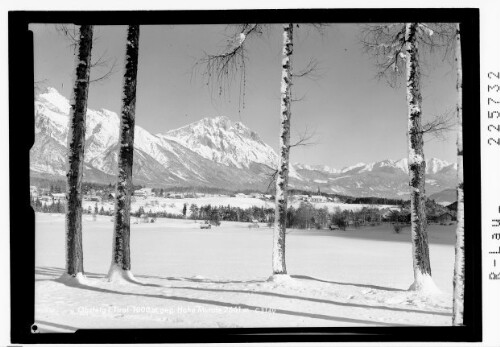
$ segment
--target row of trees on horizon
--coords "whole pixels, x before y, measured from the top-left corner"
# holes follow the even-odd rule
[[[442,118],[427,124],[422,123],[421,65],[421,50],[454,50],[457,69],[457,95],[456,112],[459,128],[457,144],[458,184],[458,221],[456,233],[453,308],[453,325],[463,325],[464,271],[463,168],[461,129],[462,123],[462,80],[460,24],[390,23],[363,26],[363,45],[367,53],[374,57],[381,77],[388,77],[389,81],[394,82],[405,76],[408,124],[407,128],[412,249],[414,281],[409,290],[426,290],[433,286],[430,263],[425,205],[425,176],[424,133],[447,128]],[[93,25],[81,25],[78,29],[76,67],[70,115],[70,127],[68,141],[67,203],[66,220],[67,249],[66,274],[73,277],[83,272],[82,227],[82,186],[86,112],[91,64]],[[113,242],[113,253],[110,276],[129,276],[131,268],[130,249],[130,217],[136,92],[140,25],[130,25],[127,30],[126,57],[123,85],[115,207],[115,216]],[[272,272],[274,276],[287,274],[285,258],[289,167],[289,157],[291,148],[302,143],[290,144],[292,93],[293,80],[310,72],[294,73],[292,68],[294,49],[294,30],[300,27],[293,23],[282,24],[283,36],[282,44],[279,153],[279,161],[275,174],[275,200]],[[235,70],[244,69],[245,61],[245,45],[249,38],[262,34],[262,24],[242,24],[238,29],[228,47],[220,53],[206,56],[201,62],[206,65],[208,77],[223,85]],[[311,24],[319,29],[323,25]]]
[[[331,213],[326,206],[319,208],[308,202],[302,201],[298,207],[289,206],[287,210],[287,219],[286,224],[287,228],[300,229],[327,229],[334,226],[345,231],[347,227],[358,228],[386,222],[394,224],[394,230],[399,233],[400,228],[410,225],[410,201],[404,202],[399,205],[399,209],[387,210],[374,207],[364,207],[359,210],[342,210],[338,207]],[[204,220],[218,226],[223,221],[251,223],[257,222],[266,223],[270,226],[274,225],[274,207],[259,207],[255,206],[246,208],[211,204],[201,205],[184,203],[182,210],[176,213],[158,209],[152,210],[148,205],[139,207],[135,212],[131,212],[131,216],[138,218],[145,217],[152,219],[160,218]],[[37,197],[31,197],[31,204],[35,212],[48,213],[64,213],[66,209],[66,202],[54,198],[51,203],[43,202]],[[427,199],[426,204],[426,213],[429,223],[437,223],[443,214],[449,213],[453,219],[456,212],[431,200]],[[114,216],[114,209],[104,207],[96,202],[94,206],[89,205],[83,210],[83,214],[94,215]],[[153,200],[152,206],[156,205]]]

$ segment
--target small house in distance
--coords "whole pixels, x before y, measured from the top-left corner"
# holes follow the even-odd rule
[[[324,203],[328,201],[327,197],[320,195],[314,195],[310,197],[309,200],[312,203]]]
[[[38,190],[36,186],[30,186],[30,193],[33,197],[37,197],[38,195]]]
[[[341,201],[338,197],[334,197],[332,198],[328,197],[327,200],[327,201],[336,203],[340,203]]]
[[[453,221],[453,217],[451,213],[447,212],[445,212],[435,218],[436,222],[442,224],[448,224],[452,222]]]
[[[293,195],[294,198],[299,201],[306,201],[310,198],[309,197],[308,195],[296,194],[298,195]]]
[[[146,198],[150,196],[154,196],[154,193],[152,192],[152,188],[142,188],[138,190],[135,190],[134,192],[134,196],[138,197],[142,197]]]
[[[145,214],[141,214],[140,217],[140,222],[143,223],[148,223],[149,221],[149,219],[147,215]]]
[[[63,193],[53,193],[52,196],[55,201],[64,201],[66,197],[67,196]]]
[[[457,207],[458,203],[457,201],[454,202],[446,206],[447,209],[451,211],[457,211]]]

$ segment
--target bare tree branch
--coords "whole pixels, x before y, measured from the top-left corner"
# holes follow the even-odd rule
[[[365,52],[375,58],[375,64],[378,71],[376,77],[380,79],[386,79],[389,84],[394,87],[398,84],[399,77],[404,74],[405,54],[405,23],[390,23],[388,24],[370,24],[361,26],[361,33],[360,40]],[[417,37],[421,53],[432,53],[436,50],[442,50],[444,53],[443,58],[446,58],[453,46],[455,33],[453,24],[449,23],[418,23],[417,29],[419,33]]]
[[[314,131],[310,131],[307,126],[306,126],[305,130],[299,134],[299,136],[297,140],[292,144],[290,144],[289,148],[291,148],[303,146],[308,146],[315,145],[318,143],[315,141],[313,141],[317,134],[315,130]]]
[[[238,26],[237,32],[228,38],[227,46],[220,52],[216,54],[212,54],[204,53],[204,57],[195,63],[195,68],[198,64],[204,66],[203,74],[207,79],[207,84],[212,91],[216,89],[218,94],[220,95],[229,90],[233,81],[238,73],[241,73],[240,86],[240,97],[244,97],[245,83],[246,78],[245,71],[246,57],[245,44],[249,37],[262,34],[262,24],[243,24]]]
[[[305,99],[307,95],[307,93],[305,94],[300,97],[296,98],[292,97],[291,100],[292,103],[299,102],[305,100]]]
[[[97,68],[108,68],[100,77],[94,78],[89,81],[89,83],[99,82],[105,80],[115,73],[116,67],[116,59],[110,59],[107,55],[107,50],[96,59],[92,58],[90,67],[91,69],[91,74]],[[72,24],[56,24],[55,27],[57,32],[63,35],[70,43],[70,47],[75,51],[78,44],[78,33],[77,26]],[[92,40],[93,43],[97,42],[98,38],[97,36],[94,36]]]
[[[314,28],[320,35],[324,35],[324,32],[325,28],[329,27],[331,25],[328,23],[308,23],[308,25]],[[300,24],[297,24],[297,28],[299,25]]]
[[[116,72],[116,57],[111,63],[111,65],[104,74],[99,77],[91,79],[89,83],[99,82],[105,80],[111,76]],[[95,64],[91,64],[91,72],[92,74],[92,69],[96,67],[106,67],[110,64],[110,60],[103,60],[105,61],[98,60]]]
[[[454,108],[450,108],[443,113],[436,116],[431,120],[426,123],[422,126],[422,133],[425,135],[429,135],[434,138],[441,140],[445,140],[448,132],[455,130],[456,124],[456,117]]]
[[[308,63],[305,68],[299,71],[300,72],[293,73],[293,77],[296,78],[300,78],[304,77],[316,80],[322,77],[320,73],[318,73],[318,61],[315,59],[311,59]]]
[[[77,28],[75,25],[71,24],[56,24],[55,27],[56,31],[62,35],[70,42],[70,47],[73,49],[74,53],[78,44],[78,35]]]
[[[275,190],[276,180],[278,173],[278,169],[272,169],[269,173],[265,174],[268,176],[267,182],[268,180],[268,185],[266,191],[267,192],[274,192]]]
[[[289,149],[296,147],[309,146],[316,145],[318,142],[312,141],[317,135],[316,131],[310,131],[307,126],[304,131],[300,133],[298,139],[294,143],[289,145]],[[271,171],[266,174],[268,182],[267,191],[268,192],[272,191],[275,186],[278,173],[278,168],[270,168]]]
[[[360,40],[365,52],[375,58],[375,64],[378,71],[376,77],[380,79],[385,78],[391,86],[396,86],[399,78],[404,72],[405,44],[405,28],[404,23],[391,23],[389,24],[370,24],[361,26],[361,35]]]

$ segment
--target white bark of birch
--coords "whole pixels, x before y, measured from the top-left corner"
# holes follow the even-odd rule
[[[456,38],[455,57],[457,69],[457,108],[456,106],[457,114],[458,129],[457,140],[457,175],[458,179],[457,186],[457,225],[456,234],[455,257],[455,262],[453,284],[454,291],[453,294],[453,308],[452,325],[463,325],[464,297],[464,280],[465,276],[464,265],[464,201],[463,178],[463,155],[462,132],[462,68],[460,26],[457,22],[456,29]]]
[[[406,45],[406,79],[408,112],[409,178],[411,209],[411,228],[414,282],[408,290],[434,290],[435,287],[431,277],[431,271],[429,255],[428,238],[426,229],[427,225],[425,206],[425,170],[426,166],[423,148],[423,135],[421,121],[421,105],[422,99],[420,89],[420,75],[419,60],[417,40],[417,23],[407,23],[405,35]]]
[[[119,141],[120,145],[118,163],[118,177],[116,189],[115,208],[115,218],[113,242],[112,262],[108,276],[111,281],[116,277],[131,277],[130,240],[130,215],[134,142],[135,115],[137,75],[138,63],[139,39],[139,25],[130,25],[128,28],[123,87],[122,104]]]
[[[68,150],[66,198],[67,203],[65,224],[66,234],[66,275],[76,277],[83,272],[82,225],[82,187],[84,156],[85,134],[85,128],[90,71],[93,29],[93,25],[82,25],[79,29],[79,33],[76,51],[76,71],[71,100],[71,106],[69,118]]]
[[[280,119],[281,123],[280,132],[280,153],[278,170],[276,182],[276,201],[274,230],[273,241],[273,274],[286,274],[285,253],[285,243],[287,210],[287,194],[289,170],[290,129],[291,107],[291,97],[292,75],[291,57],[293,52],[293,24],[283,24],[283,37],[281,95],[281,111]]]

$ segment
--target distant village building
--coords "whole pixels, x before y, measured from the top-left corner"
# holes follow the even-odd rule
[[[322,203],[327,202],[327,197],[319,195],[314,195],[309,198],[309,200],[310,202],[315,203]]]
[[[451,223],[453,219],[453,218],[452,214],[448,212],[445,212],[440,215],[436,217],[436,222],[439,223],[446,223],[444,224]]]
[[[390,217],[392,213],[392,210],[388,208],[382,208],[384,209],[379,209],[379,211],[380,215],[383,220],[388,220]]]
[[[55,201],[60,201],[65,200],[66,197],[64,193],[53,193],[52,196],[53,197]]]
[[[142,188],[138,190],[135,190],[134,192],[134,196],[138,197],[142,197],[146,198],[150,196],[152,196],[156,195],[152,192],[152,188]]]
[[[36,186],[30,186],[30,195],[34,196],[34,197],[38,196],[38,190]]]
[[[243,198],[247,198],[248,196],[246,194],[240,193],[235,194],[236,197]]]
[[[307,201],[309,200],[309,196],[307,195],[294,195],[294,198],[300,201]]]
[[[447,209],[451,211],[455,211],[456,212],[457,210],[458,202],[456,201],[446,206]]]
[[[96,195],[93,196],[89,196],[88,199],[89,201],[96,202],[101,202],[102,199],[100,199],[102,198]]]
[[[329,197],[326,199],[330,202],[339,203],[341,202],[340,198],[336,197],[331,198]]]
[[[142,214],[140,217],[140,222],[144,223],[148,223],[149,221],[149,219],[147,215],[146,214]]]

